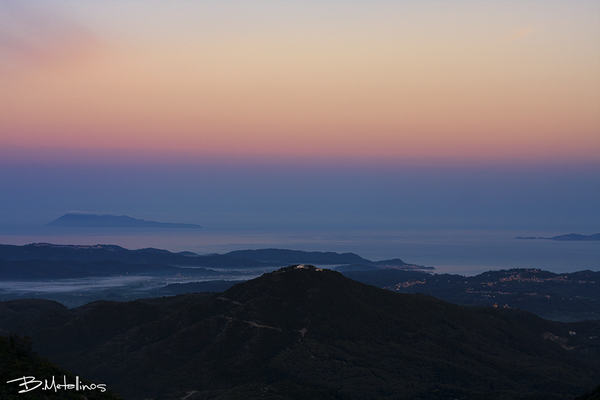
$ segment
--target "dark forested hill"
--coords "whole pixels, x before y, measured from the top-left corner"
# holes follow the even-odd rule
[[[33,349],[30,337],[22,338],[16,335],[9,335],[8,337],[0,336],[0,400],[27,400],[48,399],[79,400],[83,399],[92,400],[119,400],[119,396],[107,390],[101,382],[90,382],[63,369],[40,356]],[[74,387],[61,387],[66,382]]]
[[[309,267],[288,267],[233,286],[224,293],[213,295],[194,294],[121,303],[101,301],[70,310],[51,302],[24,300],[1,303],[0,318],[1,333],[13,331],[31,336],[41,354],[89,378],[106,382],[109,388],[133,400],[146,397],[181,398],[190,393],[189,400],[204,398],[357,399],[534,399],[567,399],[593,389],[600,374],[600,355],[597,341],[592,334],[600,325],[593,321],[571,325],[548,321],[519,310],[484,308],[467,309],[423,295],[395,293],[351,280],[336,272]]]

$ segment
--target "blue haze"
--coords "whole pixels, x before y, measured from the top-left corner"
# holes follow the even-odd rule
[[[469,273],[476,270],[531,266],[560,272],[584,269],[600,270],[600,249],[597,244],[515,241],[514,236],[551,236],[575,232],[585,234],[600,233],[600,166],[595,166],[439,166],[345,166],[320,163],[299,165],[202,163],[188,164],[63,164],[35,163],[9,164],[0,162],[0,243],[22,244],[43,241],[77,244],[114,243],[130,248],[153,246],[179,251],[220,252],[245,248],[283,247],[307,250],[352,251],[370,259],[400,257],[406,261]],[[205,229],[196,236],[183,232],[113,232],[52,230],[43,225],[70,211],[98,212],[164,222],[200,223]]]

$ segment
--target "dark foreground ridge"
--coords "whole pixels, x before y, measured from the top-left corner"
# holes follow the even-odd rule
[[[108,388],[130,399],[154,398],[195,400],[200,399],[448,399],[571,399],[594,388],[600,375],[600,355],[598,341],[590,336],[600,328],[599,322],[587,321],[574,324],[551,322],[520,310],[484,308],[464,308],[423,295],[395,293],[351,280],[334,271],[301,265],[284,268],[232,287],[225,292],[213,295],[192,294],[122,303],[100,301],[70,310],[57,303],[45,300],[19,300],[0,303],[0,329],[3,334],[13,332],[31,336],[40,353],[88,379],[105,382]]]
[[[31,338],[22,338],[16,335],[9,335],[8,337],[0,336],[0,383],[0,399],[7,400],[53,399],[72,400],[119,400],[121,397],[107,390],[104,384],[91,382],[73,374],[40,356],[33,350]],[[65,382],[74,386],[70,389],[61,387]],[[25,389],[24,393],[18,392]]]
[[[74,213],[68,213],[47,224],[47,226],[60,227],[82,227],[86,228],[90,227],[97,228],[161,228],[183,229],[198,229],[203,228],[199,225],[186,223],[166,223],[133,218],[125,215],[119,216],[109,215]]]

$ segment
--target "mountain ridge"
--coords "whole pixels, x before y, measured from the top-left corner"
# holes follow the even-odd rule
[[[259,268],[288,265],[297,263],[330,265],[343,264],[395,267],[411,269],[434,269],[431,267],[425,267],[406,263],[398,258],[390,260],[376,261],[367,260],[353,253],[319,252],[309,252],[297,250],[277,249],[240,250],[222,254],[199,255],[191,252],[173,253],[167,250],[150,248],[131,250],[115,245],[100,244],[94,245],[61,245],[46,243],[34,243],[22,246],[10,245],[0,245],[0,258],[6,261],[29,260],[63,260],[82,261],[86,262],[111,260],[126,263],[145,263],[190,266],[230,268]]]

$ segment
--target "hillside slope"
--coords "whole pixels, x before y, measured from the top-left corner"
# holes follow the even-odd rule
[[[7,337],[0,336],[0,399],[5,400],[29,400],[46,399],[79,400],[84,398],[88,400],[120,400],[119,396],[106,390],[103,384],[91,382],[69,372],[50,362],[33,351],[30,338],[21,338],[15,335],[11,335]],[[71,388],[62,386],[65,382],[74,386]]]

